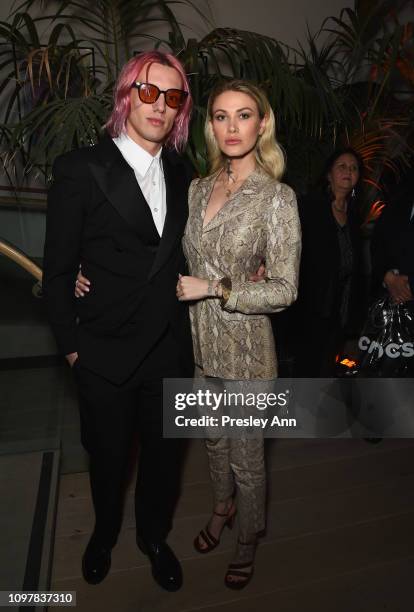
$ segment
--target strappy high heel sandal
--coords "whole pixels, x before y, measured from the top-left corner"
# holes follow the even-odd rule
[[[198,552],[203,554],[214,550],[220,542],[221,533],[226,525],[230,530],[233,528],[235,517],[237,511],[234,502],[233,502],[226,513],[220,513],[213,511],[213,515],[221,517],[226,517],[226,520],[223,524],[219,538],[216,538],[211,532],[209,528],[209,524],[206,525],[205,529],[202,529],[194,540],[194,547]]]
[[[237,557],[241,559],[241,560],[246,559],[246,561],[229,564],[224,580],[225,586],[234,590],[240,590],[246,587],[252,579],[254,571],[254,562],[255,552],[257,545],[257,541],[256,539],[252,542],[245,542],[238,540],[238,546],[239,548]]]

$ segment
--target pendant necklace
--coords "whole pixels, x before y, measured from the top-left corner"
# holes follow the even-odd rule
[[[336,203],[332,203],[333,208],[337,211],[337,212],[346,214],[346,208],[339,208],[339,207],[334,204]]]
[[[226,169],[227,179],[229,184],[227,188],[225,186],[225,194],[227,199],[231,196],[232,192],[230,184],[231,180],[235,185],[236,180],[235,179],[231,168],[231,164],[230,160],[227,160]]]

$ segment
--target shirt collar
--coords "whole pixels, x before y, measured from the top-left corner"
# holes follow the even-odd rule
[[[158,164],[160,161],[162,149],[162,147],[155,156],[153,156],[140,146],[125,133],[122,133],[119,137],[113,138],[114,143],[119,149],[122,155],[131,168],[143,178],[148,171],[154,159],[158,160]],[[162,165],[160,162],[160,168],[162,169]]]

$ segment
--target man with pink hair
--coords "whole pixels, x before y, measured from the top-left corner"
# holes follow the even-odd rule
[[[175,591],[183,584],[180,563],[165,541],[170,528],[179,486],[183,441],[162,437],[162,378],[192,376],[192,345],[186,305],[176,299],[175,290],[178,274],[185,269],[181,241],[187,216],[187,193],[192,174],[188,164],[178,153],[183,150],[187,139],[191,105],[189,86],[183,67],[173,55],[154,51],[132,58],[121,71],[116,87],[114,108],[106,126],[106,134],[98,145],[73,151],[58,158],[53,167],[54,181],[49,194],[44,261],[44,294],[51,324],[59,348],[71,366],[78,386],[82,442],[90,457],[90,481],[95,514],[95,527],[83,557],[82,569],[85,580],[93,585],[101,582],[110,570],[111,552],[120,531],[125,478],[135,430],[140,434],[140,457],[135,497],[137,538],[138,547],[150,558],[154,578],[165,589]],[[83,300],[75,300],[73,290],[79,264],[92,283]]]

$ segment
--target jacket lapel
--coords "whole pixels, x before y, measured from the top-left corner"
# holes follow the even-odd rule
[[[238,216],[253,205],[255,200],[261,192],[265,182],[269,182],[269,177],[263,173],[257,172],[253,172],[246,180],[239,190],[233,193],[225,204],[213,218],[206,224],[202,230],[203,234],[210,231],[227,222],[234,217]],[[212,179],[205,194],[203,206],[204,206],[204,216],[211,193],[214,182],[215,174],[208,180]]]
[[[168,152],[163,149],[162,156],[162,160],[166,191],[166,205],[167,209],[164,227],[161,239],[154,262],[149,275],[149,278],[153,277],[162,267],[168,260],[175,245],[182,237],[188,212],[188,205],[187,201],[188,191],[188,187],[185,173],[178,163],[175,163]]]
[[[201,250],[201,245],[202,235],[204,231],[203,224],[206,210],[218,173],[214,173],[214,174],[204,178],[199,183],[196,190],[193,195],[194,201],[191,206],[192,213],[191,216],[191,231],[187,233],[189,238],[198,252]]]
[[[159,238],[150,210],[136,179],[134,171],[127,163],[117,147],[109,136],[105,136],[97,148],[98,162],[89,164],[91,171],[98,185],[109,201],[119,214],[131,227],[140,238],[154,237],[154,233]]]

